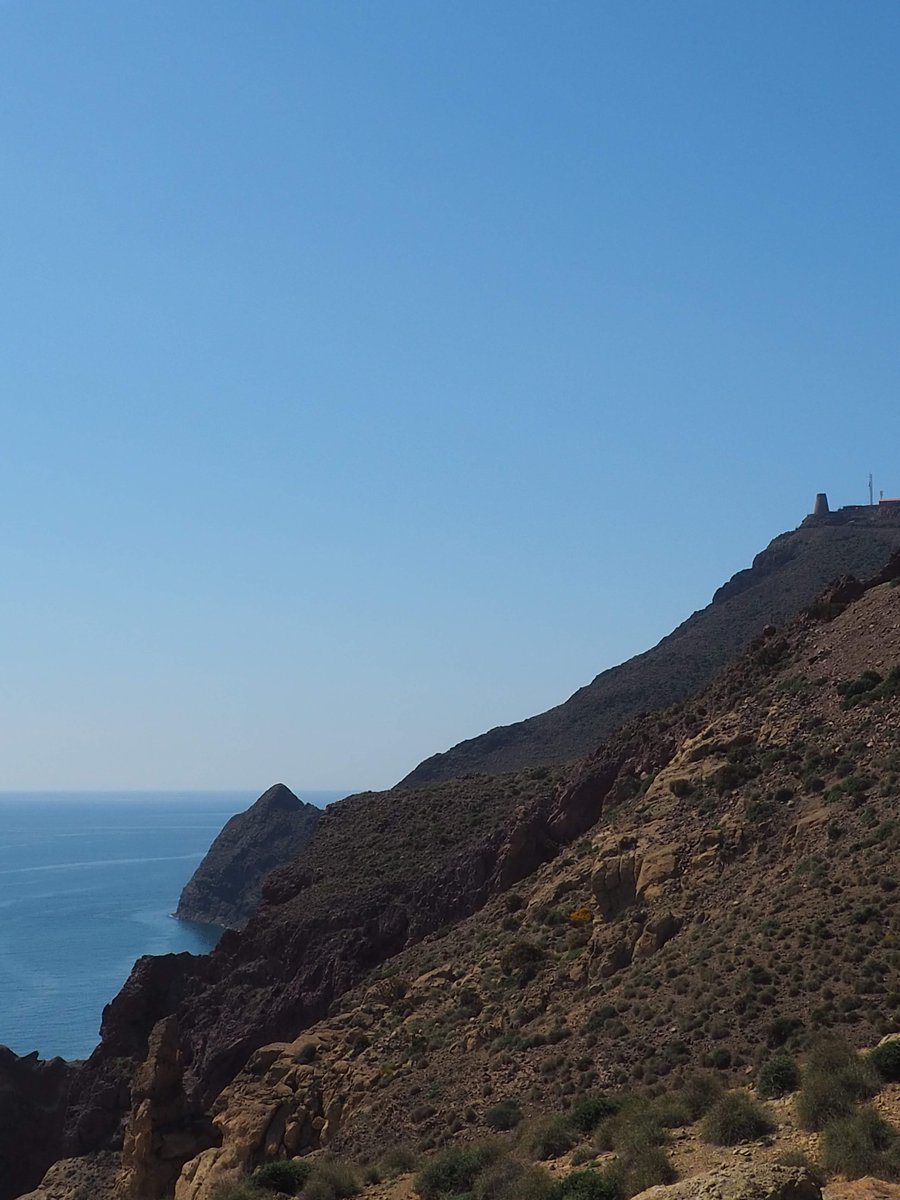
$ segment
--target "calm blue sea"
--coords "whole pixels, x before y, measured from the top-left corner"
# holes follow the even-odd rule
[[[43,1057],[85,1058],[97,1042],[102,1008],[118,991],[138,956],[185,951],[202,953],[213,947],[220,931],[171,919],[181,890],[227,819],[257,799],[255,793],[0,793],[0,1042],[20,1054],[38,1050]],[[323,807],[346,792],[302,792],[302,798]]]

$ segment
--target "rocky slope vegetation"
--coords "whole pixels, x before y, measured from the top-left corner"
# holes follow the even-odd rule
[[[583,757],[635,715],[682,701],[700,690],[768,624],[781,624],[792,619],[833,580],[846,573],[868,579],[900,545],[900,517],[877,512],[870,520],[865,510],[848,520],[835,513],[831,518],[809,518],[797,529],[775,538],[754,560],[751,568],[740,572],[718,590],[709,605],[692,616],[650,650],[596,676],[592,682],[576,691],[565,703],[513,725],[496,728],[425,760],[402,781],[401,786],[429,783],[475,772],[505,772],[540,765],[572,762]]]
[[[321,810],[302,801],[282,783],[270,788],[247,810],[230,818],[182,892],[175,916],[180,919],[235,929],[243,928],[258,905],[264,879],[273,869],[294,860],[309,842],[319,822]]]
[[[212,956],[144,959],[104,1016],[103,1042],[83,1071],[68,1117],[68,1151],[83,1153],[120,1144],[124,1119],[129,1178],[167,1177],[180,1200],[207,1200],[214,1184],[272,1157],[330,1149],[365,1156],[401,1139],[425,1150],[488,1133],[497,1101],[514,1101],[526,1119],[559,1110],[596,1089],[670,1090],[700,1064],[737,1083],[774,1049],[802,1050],[821,1030],[839,1029],[859,1045],[871,1045],[900,1023],[900,817],[900,594],[897,564],[867,588],[847,580],[783,633],[770,628],[698,699],[629,724],[576,769],[473,778],[352,798],[327,813],[304,855],[267,881],[262,905],[243,933],[227,933]]]

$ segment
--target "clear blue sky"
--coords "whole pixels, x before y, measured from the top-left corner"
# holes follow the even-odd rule
[[[2,230],[0,508],[2,526],[0,788],[221,788],[389,786],[430,752],[557,703],[600,670],[654,644],[780,531],[798,524],[822,488],[835,504],[865,500],[868,471],[887,494],[900,493],[900,5],[894,0],[682,0],[365,0],[8,0],[0,5],[0,226]]]

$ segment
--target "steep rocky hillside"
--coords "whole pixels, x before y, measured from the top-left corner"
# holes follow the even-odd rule
[[[225,1140],[186,1170],[183,1196],[203,1200],[216,1177],[269,1155],[302,1153],[322,1144],[363,1156],[399,1139],[427,1148],[489,1133],[489,1114],[498,1100],[514,1100],[528,1117],[559,1110],[596,1088],[672,1089],[700,1065],[738,1082],[776,1048],[800,1049],[824,1030],[839,1030],[863,1046],[900,1027],[900,589],[883,582],[844,607],[858,589],[846,585],[786,634],[770,632],[700,700],[645,722],[610,786],[608,755],[588,760],[564,789],[574,815],[577,797],[599,819],[594,829],[464,921],[409,947],[337,1003],[330,1016],[292,1042],[261,1049],[217,1101],[217,1121]]]
[[[801,1047],[821,1029],[841,1029],[859,1044],[871,1044],[900,1022],[900,814],[900,588],[890,586],[899,564],[868,588],[847,580],[783,633],[769,628],[701,698],[630,724],[576,769],[556,775],[547,770],[355,797],[327,812],[305,856],[269,879],[262,907],[242,934],[228,933],[212,957],[144,959],[105,1014],[103,1043],[82,1073],[77,1104],[69,1107],[70,1148],[88,1152],[113,1143],[128,1101],[127,1079],[153,1036],[157,1048],[134,1084],[126,1144],[132,1176],[147,1179],[163,1161],[170,1190],[179,1171],[178,1200],[208,1200],[214,1183],[265,1158],[329,1147],[361,1155],[402,1139],[423,1148],[485,1134],[496,1101],[514,1099],[527,1116],[558,1110],[597,1087],[670,1088],[700,1064],[742,1080],[761,1055],[778,1046]]]
[[[793,618],[833,580],[847,573],[864,579],[875,573],[900,544],[900,515],[865,509],[848,514],[846,509],[825,518],[809,518],[796,530],[781,535],[756,557],[751,568],[738,573],[717,591],[710,605],[696,613],[652,649],[598,675],[559,706],[513,725],[498,727],[425,760],[403,780],[401,786],[426,783],[476,772],[504,772],[545,764],[573,762],[587,754],[634,715],[687,699],[705,686],[769,623],[780,624]]]
[[[177,918],[235,929],[243,928],[258,905],[264,878],[274,869],[296,858],[311,839],[321,816],[321,810],[300,800],[282,783],[270,788],[247,810],[230,818],[183,890],[175,914]]]
[[[188,1068],[185,1081],[191,1105],[199,1109],[209,1103],[259,1045],[290,1036],[324,1016],[333,1001],[406,944],[474,912],[491,893],[526,875],[555,850],[554,838],[543,832],[544,814],[556,792],[555,776],[543,769],[529,776],[487,777],[424,788],[354,796],[327,810],[310,845],[295,863],[271,874],[264,885],[262,904],[243,932],[226,931],[211,956],[173,955],[140,959],[118,997],[104,1010],[100,1045],[82,1070],[77,1097],[68,1114],[66,1146],[76,1152],[101,1148],[117,1137],[128,1102],[128,1083],[136,1063],[144,1057],[152,1028],[163,1016],[176,1015]]]

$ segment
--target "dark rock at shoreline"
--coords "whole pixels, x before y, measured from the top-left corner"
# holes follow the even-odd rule
[[[291,861],[302,851],[312,836],[322,815],[321,810],[302,801],[282,783],[270,788],[247,810],[232,817],[226,824],[182,892],[175,915],[179,919],[237,929],[245,926],[259,903],[263,880],[270,871]]]

